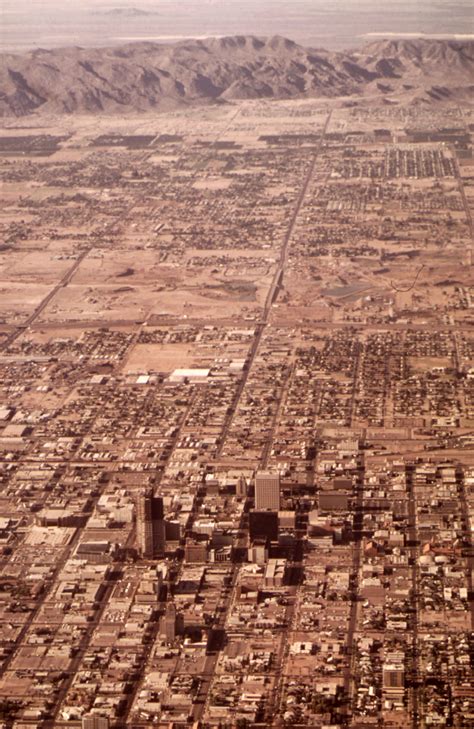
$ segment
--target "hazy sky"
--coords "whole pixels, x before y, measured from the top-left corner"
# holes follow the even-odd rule
[[[361,0],[0,0],[2,21],[1,41],[4,49],[18,49],[64,45],[99,45],[119,43],[126,39],[168,39],[191,36],[245,34],[267,35],[280,34],[306,44],[337,48],[358,45],[372,33],[425,34],[469,34],[474,32],[474,0]],[[130,16],[110,11],[126,8],[134,8],[151,14]]]

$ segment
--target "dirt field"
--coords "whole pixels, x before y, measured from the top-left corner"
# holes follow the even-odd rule
[[[126,373],[145,372],[149,371],[168,372],[178,368],[184,368],[203,367],[205,363],[202,360],[196,353],[196,349],[193,345],[173,344],[137,344],[132,349],[127,360],[124,370]],[[206,364],[210,365],[211,361]]]

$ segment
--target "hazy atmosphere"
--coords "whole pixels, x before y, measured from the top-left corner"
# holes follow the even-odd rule
[[[135,40],[174,40],[184,37],[247,34],[270,36],[276,34],[285,35],[303,44],[334,49],[360,45],[368,34],[408,34],[444,35],[468,34],[473,32],[473,6],[470,0],[437,1],[433,0],[402,0],[396,3],[370,0],[296,0],[185,0],[179,2],[167,0],[140,0],[127,2],[123,0],[86,0],[82,2],[75,0],[4,0],[2,15],[2,49],[23,50],[38,47],[45,48],[72,45],[84,46],[114,44]]]

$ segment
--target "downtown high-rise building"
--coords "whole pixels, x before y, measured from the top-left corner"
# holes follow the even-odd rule
[[[177,621],[176,608],[173,603],[168,603],[166,606],[166,612],[161,618],[159,628],[160,635],[165,638],[167,642],[171,643],[175,640],[176,634],[176,627]]]
[[[162,497],[155,496],[151,487],[139,496],[137,504],[137,536],[138,548],[141,555],[146,558],[152,558],[162,556],[165,549],[165,528],[163,502]]]
[[[280,507],[280,477],[279,473],[274,473],[261,471],[256,473],[255,480],[255,507],[256,511],[265,510],[279,511]]]

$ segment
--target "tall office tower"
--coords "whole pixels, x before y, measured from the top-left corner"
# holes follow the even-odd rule
[[[165,638],[167,642],[173,642],[176,636],[176,623],[177,619],[176,612],[176,606],[172,603],[168,603],[166,607],[166,613],[161,617],[160,624],[160,635]]]
[[[147,489],[144,493],[139,496],[137,507],[137,539],[139,549],[143,557],[150,558],[161,556],[165,548],[165,527],[163,505],[163,501],[162,497],[154,496],[152,489]]]
[[[280,477],[278,473],[262,472],[257,472],[255,479],[255,508],[257,511],[262,510],[280,511]]]

